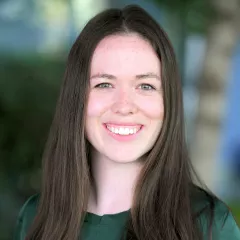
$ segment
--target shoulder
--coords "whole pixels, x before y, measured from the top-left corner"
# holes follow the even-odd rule
[[[212,235],[212,240],[223,240],[227,239],[236,240],[240,240],[240,230],[228,206],[221,200],[212,194],[202,189],[197,189],[198,193],[195,195],[194,202],[194,211],[196,214],[199,223],[205,237],[204,239],[208,239],[209,234]]]
[[[36,194],[27,199],[27,200],[21,208],[19,213],[15,230],[14,237],[15,240],[21,240],[25,238],[27,231],[32,223],[35,216],[36,216],[38,203],[39,199],[39,194]]]
[[[240,231],[239,227],[236,222],[228,206],[223,202],[219,200],[215,202],[215,207],[213,217],[213,224],[212,222],[213,230],[213,236],[217,239],[223,239],[240,240]]]

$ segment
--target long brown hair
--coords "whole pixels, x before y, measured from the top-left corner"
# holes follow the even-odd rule
[[[181,84],[173,48],[164,31],[150,15],[138,6],[133,5],[120,9],[109,9],[97,15],[89,21],[76,40],[70,51],[68,59],[64,78],[54,118],[43,158],[43,177],[42,187],[37,214],[26,239],[47,240],[76,240],[79,236],[86,212],[91,181],[91,176],[88,153],[89,145],[85,137],[85,115],[88,98],[89,70],[93,53],[98,43],[105,37],[112,34],[120,34],[137,33],[151,43],[157,54],[161,64],[163,93],[165,114],[161,132],[154,146],[147,156],[136,186],[130,217],[126,230],[126,239],[151,240],[193,240],[202,239],[197,218],[200,212],[195,212],[192,199],[199,199],[195,193],[202,191],[193,185],[192,176],[192,167],[189,159],[185,141]]]

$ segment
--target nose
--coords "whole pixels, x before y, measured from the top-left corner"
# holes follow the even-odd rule
[[[134,93],[128,90],[119,89],[116,93],[115,97],[114,98],[114,102],[112,106],[112,111],[117,114],[122,115],[131,115],[136,113],[137,111],[137,107],[134,102]]]

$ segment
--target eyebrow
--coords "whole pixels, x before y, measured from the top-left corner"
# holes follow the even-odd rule
[[[149,73],[137,75],[136,76],[137,79],[142,79],[151,78],[155,78],[159,80],[160,80],[160,76],[157,75],[157,74],[150,72]]]
[[[105,78],[111,80],[116,79],[116,77],[114,75],[102,73],[103,74],[96,74],[90,77],[90,79],[99,78]]]
[[[148,73],[136,75],[136,78],[139,79],[155,78],[159,80],[161,79],[159,75],[158,75],[154,73],[150,72]],[[90,77],[90,79],[99,78],[105,78],[111,80],[117,79],[117,77],[113,75],[109,74],[103,73],[101,74],[96,74]]]

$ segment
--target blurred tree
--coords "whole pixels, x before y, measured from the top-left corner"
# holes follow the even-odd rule
[[[74,41],[79,32],[91,17],[107,7],[109,3],[108,4],[108,0],[102,0],[98,1],[90,0],[86,1],[72,0],[67,1],[63,0],[43,0],[39,1],[34,1],[39,23],[43,24],[43,28],[45,37],[40,50],[44,52],[56,53],[58,54],[65,50],[65,46],[69,44],[72,45],[72,41]]]
[[[3,60],[0,69],[0,128],[1,132],[0,139],[0,152],[1,166],[0,176],[4,176],[9,181],[4,183],[13,191],[21,195],[28,195],[28,192],[38,188],[38,183],[33,182],[34,177],[39,170],[41,163],[40,158],[50,124],[60,83],[61,76],[63,72],[63,61],[55,60],[35,58],[25,59],[19,60]]]
[[[206,38],[207,42],[207,47],[202,72],[199,83],[199,103],[198,114],[196,117],[196,124],[195,141],[192,147],[192,155],[198,171],[200,175],[212,190],[215,186],[215,180],[216,160],[218,159],[217,150],[219,145],[221,121],[224,119],[224,106],[226,101],[225,96],[226,82],[228,79],[229,69],[232,58],[232,54],[235,48],[239,34],[240,12],[240,0],[231,0],[227,1],[223,0],[211,0],[210,2],[215,14],[214,18],[212,18],[207,29],[207,34]],[[217,176],[219,182],[219,176]]]
[[[40,186],[41,162],[41,157],[43,149],[48,133],[60,85],[60,79],[62,78],[64,67],[64,62],[60,60],[40,57],[41,56],[31,56],[27,58],[22,56],[21,58],[17,58],[1,59],[0,70],[0,161],[0,223],[5,223],[0,225],[0,240],[12,239],[11,234],[16,221],[16,217],[20,207],[27,198],[38,191]]]
[[[48,52],[58,54],[65,50],[65,46],[67,42],[68,44],[71,28],[70,5],[70,1],[60,0],[43,0],[39,1],[34,1],[35,6],[35,10],[37,18],[34,20],[39,24],[43,26],[42,28],[44,33],[44,40],[41,45],[39,50],[43,52]]]
[[[217,158],[217,146],[219,145],[220,131],[220,123],[223,118],[224,104],[225,102],[224,91],[226,87],[226,82],[233,51],[234,50],[239,32],[240,0],[230,0],[228,1],[222,0],[152,0],[157,4],[170,13],[179,31],[179,56],[182,75],[184,81],[185,43],[189,33],[198,33],[206,35],[206,53],[201,75],[199,79],[199,100],[198,113],[196,117],[196,129],[194,138],[195,140],[191,146],[191,155],[196,168],[200,176],[212,190],[214,186],[214,171]]]
[[[209,0],[151,0],[154,2],[160,7],[167,11],[172,16],[170,17],[175,17],[177,25],[183,25],[184,29],[186,29],[187,32],[204,33],[206,32],[206,27],[210,18],[212,17],[213,11],[214,9],[209,6]],[[177,23],[178,21],[180,23],[178,24]]]
[[[169,34],[172,41],[175,47],[175,49],[179,63],[183,84],[185,83],[185,64],[186,44],[186,40],[189,34],[195,34],[193,33],[201,34],[205,34],[207,27],[209,21],[213,15],[213,9],[209,5],[209,0],[151,0],[162,9],[163,9],[166,14],[166,25],[169,26]]]
[[[99,12],[105,9],[110,5],[109,0],[97,0],[99,1],[93,0],[84,1],[74,0],[69,1],[71,2],[72,11],[74,24],[76,28],[78,33],[80,28],[81,30],[83,27],[87,22],[87,21]]]

